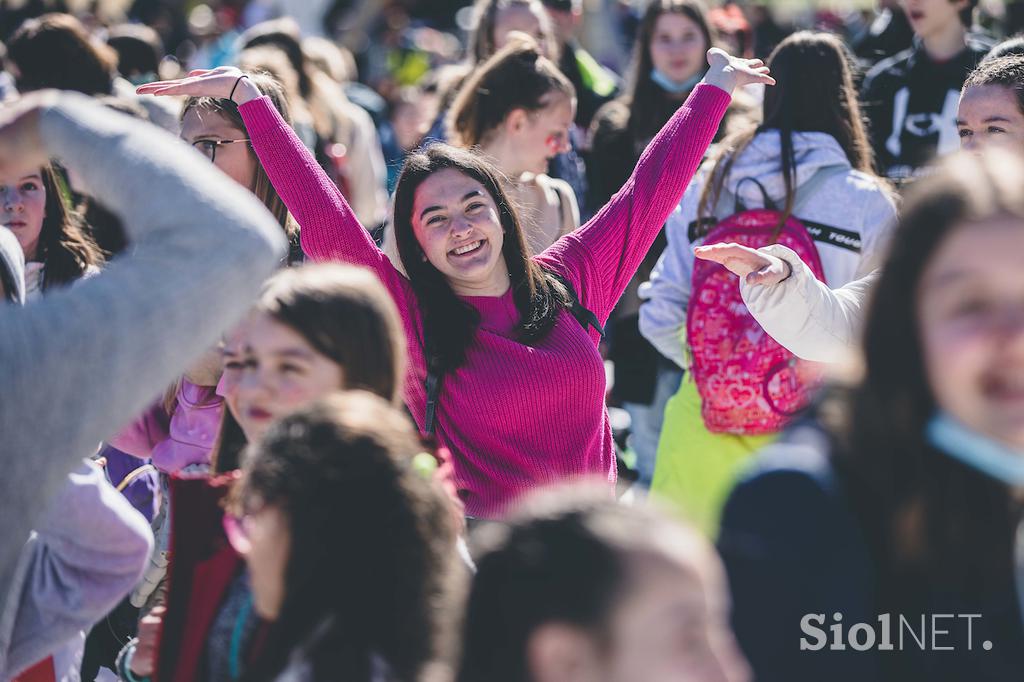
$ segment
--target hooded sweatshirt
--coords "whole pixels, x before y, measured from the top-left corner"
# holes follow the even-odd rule
[[[807,227],[817,247],[827,285],[838,287],[871,271],[896,217],[895,199],[880,180],[851,167],[844,151],[832,136],[823,133],[811,132],[793,134],[797,187],[811,179],[819,170],[845,166],[846,172],[831,173],[802,204],[795,214]],[[687,189],[681,203],[665,224],[668,246],[656,265],[649,281],[641,286],[640,330],[643,335],[664,355],[684,367],[688,366],[685,350],[686,313],[690,295],[694,259],[693,248],[705,241],[695,233],[699,201],[711,168],[707,163]],[[778,130],[769,130],[758,134],[736,159],[724,186],[750,209],[764,206],[760,191],[754,182],[740,182],[748,178],[756,179],[778,206],[785,203],[785,183],[781,171],[781,145]]]

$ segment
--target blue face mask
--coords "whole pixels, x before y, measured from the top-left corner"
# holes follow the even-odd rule
[[[683,83],[678,83],[672,80],[662,72],[655,68],[652,68],[650,75],[652,81],[667,92],[671,94],[685,94],[691,91],[701,80],[704,74],[700,72]]]
[[[1004,483],[1011,487],[1024,487],[1024,452],[1017,451],[969,429],[947,414],[940,411],[930,420],[925,429],[925,436],[929,443],[954,458],[978,471]]]

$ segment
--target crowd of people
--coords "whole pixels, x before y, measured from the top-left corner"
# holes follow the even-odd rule
[[[904,0],[867,12],[798,14],[783,23],[764,5],[696,0],[529,0],[317,2],[83,3],[0,1],[0,448],[0,680],[494,682],[1016,680],[1024,668],[1024,37],[1013,37],[1015,12],[981,16],[976,0]]]

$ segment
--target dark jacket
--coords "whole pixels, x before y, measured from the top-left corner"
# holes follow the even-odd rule
[[[963,51],[948,61],[940,63],[930,59],[919,41],[910,49],[879,62],[865,77],[861,98],[869,124],[869,131],[880,174],[896,180],[903,180],[914,176],[919,168],[936,156],[955,152],[959,147],[958,131],[955,123],[960,91],[967,76],[991,48],[991,44],[978,37],[971,37]]]
[[[941,681],[1020,680],[1024,669],[1024,637],[1016,593],[983,603],[963,595],[911,588],[899,603],[919,605],[916,612],[906,611],[906,617],[920,637],[922,612],[926,614],[928,648],[935,629],[936,645],[954,647],[952,651],[921,650],[907,629],[901,629],[900,613],[892,613],[891,639],[896,651],[856,651],[849,646],[849,629],[860,622],[873,626],[879,641],[883,630],[878,615],[890,610],[879,605],[880,574],[857,516],[853,513],[843,476],[831,463],[829,438],[813,423],[804,422],[789,430],[778,443],[765,450],[733,491],[723,513],[719,543],[733,595],[733,624],[739,643],[751,663],[757,682],[794,682]],[[806,614],[821,614],[825,620],[809,622],[828,638],[823,650],[801,650],[801,639],[814,646],[819,639],[800,625]],[[836,613],[841,613],[845,651],[830,650]],[[938,618],[933,629],[931,615],[982,614],[969,622],[963,618]],[[981,646],[987,640],[994,644],[989,652]]]

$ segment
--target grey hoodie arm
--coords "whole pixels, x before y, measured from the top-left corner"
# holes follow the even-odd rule
[[[114,261],[101,274],[24,307],[0,307],[0,435],[0,598],[8,593],[15,562],[30,532],[74,465],[139,412],[190,362],[242,316],[286,249],[283,234],[275,220],[253,196],[217,170],[200,155],[164,131],[110,111],[85,96],[67,93],[41,114],[41,135],[49,152],[82,177],[91,195],[120,216],[132,245],[129,253]]]

